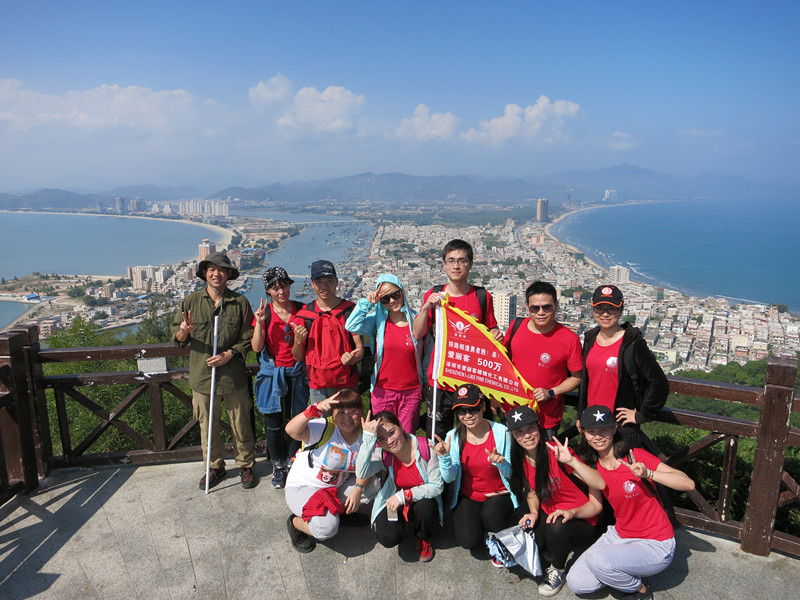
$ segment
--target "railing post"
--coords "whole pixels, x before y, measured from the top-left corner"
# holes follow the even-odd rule
[[[46,392],[38,383],[43,375],[42,366],[38,359],[38,353],[40,349],[38,325],[33,324],[12,328],[10,333],[19,333],[22,337],[26,380],[30,402],[34,442],[39,477],[44,477],[48,475],[50,470],[50,464],[53,454],[51,432]]]
[[[771,358],[767,362],[766,383],[762,398],[761,414],[750,489],[741,540],[741,549],[746,552],[762,556],[769,556],[780,490],[793,397],[793,389],[797,373],[797,363],[789,359]]]
[[[8,401],[4,402],[0,408],[0,429],[2,433],[3,451],[9,478],[22,481],[26,494],[38,487],[38,479],[28,392],[26,381],[23,348],[23,337],[18,333],[0,334],[0,362],[9,365],[7,380],[0,381],[0,385],[7,394]]]

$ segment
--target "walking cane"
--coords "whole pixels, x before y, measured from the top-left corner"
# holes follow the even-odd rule
[[[212,432],[214,421],[214,402],[216,382],[216,367],[212,367],[211,376],[210,404],[209,411],[208,433],[207,437],[206,476],[205,494],[209,494],[210,472],[211,448],[212,438]],[[212,356],[216,356],[218,343],[218,331],[219,315],[216,315],[214,319],[213,346]]]

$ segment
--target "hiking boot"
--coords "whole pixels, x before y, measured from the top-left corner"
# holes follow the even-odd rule
[[[252,468],[248,467],[244,467],[239,469],[240,478],[242,487],[246,489],[250,489],[256,487],[258,482],[253,472]]]
[[[226,475],[226,471],[224,466],[219,468],[213,468],[209,469],[209,489],[214,487],[218,484],[224,479]],[[206,489],[206,476],[204,475],[201,479],[199,483],[199,489],[204,490]]]
[[[302,553],[308,553],[315,549],[315,542],[311,537],[296,528],[293,523],[294,515],[290,515],[287,521],[287,528],[290,536],[290,540],[294,549]]]
[[[545,573],[542,583],[538,587],[538,595],[547,597],[556,595],[561,590],[565,583],[566,570],[559,570],[552,566],[550,566]]]
[[[430,542],[421,538],[415,538],[419,562],[428,562],[432,560],[434,553],[432,546]]]
[[[287,467],[274,467],[272,477],[272,484],[273,488],[277,489],[281,489],[285,487],[288,471]]]
[[[645,586],[645,592],[638,591],[631,595],[626,597],[634,600],[655,600],[651,588],[647,584],[643,582]]]

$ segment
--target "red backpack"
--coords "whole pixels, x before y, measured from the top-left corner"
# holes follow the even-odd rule
[[[344,324],[355,305],[351,302],[343,300],[331,311],[316,311],[316,302],[307,303],[296,315],[303,319],[308,333],[306,345],[305,363],[310,385],[312,389],[355,387],[358,383],[358,371],[356,365],[343,365],[341,361],[342,353],[355,349],[355,343],[351,333],[344,328]]]

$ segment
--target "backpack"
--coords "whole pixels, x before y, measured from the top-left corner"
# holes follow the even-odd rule
[[[507,334],[504,339],[504,345],[506,346],[509,360],[513,359],[512,358],[511,341],[517,331],[524,321],[524,317],[516,317],[512,322],[510,326]]]
[[[307,350],[305,360],[310,387],[315,389],[335,387],[355,387],[358,380],[358,371],[356,365],[343,365],[341,361],[342,353],[355,349],[355,343],[351,333],[344,328],[344,323],[354,308],[353,302],[342,300],[332,311],[316,311],[314,301],[307,304],[297,313],[298,317],[303,318],[308,334],[306,345]]]
[[[335,424],[332,416],[326,419],[326,426],[320,439],[312,444],[301,443],[301,451],[307,451],[308,466],[313,469],[313,463],[311,453],[312,451],[325,444],[330,440],[335,430]]]
[[[429,365],[431,361],[435,344],[435,331],[433,327],[427,331],[423,340],[422,365],[423,373],[427,373]],[[479,322],[483,324],[486,316],[488,301],[488,294],[486,288],[477,285],[472,287],[474,287],[479,305],[480,309],[480,317]],[[440,293],[444,291],[445,285],[438,284],[431,289],[431,293]]]
[[[272,313],[272,309],[268,304],[268,309],[266,312],[266,316],[264,322],[263,321],[266,338],[266,333],[269,329],[271,321]],[[302,302],[291,300],[292,307],[295,313],[297,313],[305,306]],[[268,346],[266,342],[262,351],[269,359],[274,360],[275,357],[271,355],[268,351]]]

